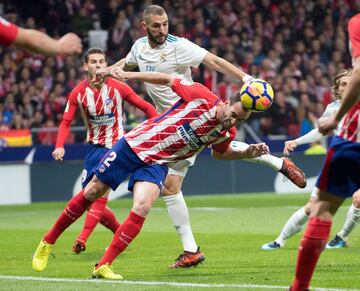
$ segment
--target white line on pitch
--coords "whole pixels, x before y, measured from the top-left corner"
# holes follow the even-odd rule
[[[161,285],[165,286],[186,287],[192,287],[215,288],[237,288],[242,289],[246,288],[263,289],[280,289],[285,290],[289,288],[288,286],[277,286],[265,285],[243,284],[216,284],[194,283],[168,282],[154,281],[124,281],[106,280],[84,279],[60,278],[33,277],[29,276],[14,276],[0,275],[0,279],[4,279],[26,281],[36,281],[59,282],[81,282],[109,284],[140,285]],[[359,289],[351,289],[329,288],[313,288],[314,291],[360,291]]]

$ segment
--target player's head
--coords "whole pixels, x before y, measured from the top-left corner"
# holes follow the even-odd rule
[[[225,128],[229,128],[234,126],[248,119],[251,113],[251,111],[245,108],[242,104],[240,100],[240,94],[237,93],[224,102],[220,103],[217,107],[217,117],[219,121],[223,126]]]
[[[344,95],[344,92],[347,85],[349,83],[352,71],[352,69],[344,69],[340,71],[333,77],[333,82],[332,91],[335,98],[341,100]]]
[[[143,14],[143,19],[142,23],[143,27],[147,34],[149,41],[150,45],[156,46],[164,43],[166,39],[168,32],[168,19],[167,15],[165,11],[161,6],[155,5],[149,5],[144,9]]]
[[[100,69],[105,68],[107,65],[105,53],[102,49],[94,47],[88,49],[84,56],[84,62],[83,67],[84,69],[88,74],[90,81],[95,76],[95,72]]]

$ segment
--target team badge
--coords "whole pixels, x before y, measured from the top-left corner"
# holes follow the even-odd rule
[[[160,60],[161,62],[165,62],[167,60],[167,56],[165,52],[162,52],[160,55]]]
[[[105,104],[110,110],[113,106],[113,100],[109,98],[108,97],[105,101]]]

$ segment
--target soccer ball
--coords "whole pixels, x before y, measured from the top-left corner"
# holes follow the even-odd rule
[[[240,99],[243,106],[253,112],[261,112],[267,110],[271,106],[274,97],[274,93],[272,88],[269,83],[263,80],[259,79],[252,79],[243,85],[240,91]]]

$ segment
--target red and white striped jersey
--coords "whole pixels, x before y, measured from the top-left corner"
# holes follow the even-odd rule
[[[12,45],[10,44],[14,42],[18,33],[18,27],[15,25],[5,20],[4,18],[0,17],[0,44],[7,46]]]
[[[126,140],[130,146],[140,159],[147,163],[151,164],[155,162],[161,164],[175,162],[196,155],[206,147],[213,144],[213,149],[219,152],[225,152],[237,133],[235,128],[224,130],[222,126],[216,118],[216,106],[221,100],[203,85],[198,83],[187,85],[181,83],[180,79],[175,79],[171,88],[181,99],[171,107],[168,111],[157,117],[147,120],[125,135]]]
[[[354,107],[350,109],[343,119],[341,129],[339,135],[343,138],[353,142],[360,142],[360,101]],[[360,57],[360,13],[350,19],[348,24],[348,28],[350,44],[350,49],[352,56],[353,60],[354,60]]]
[[[360,142],[360,127],[359,129],[360,123],[360,102],[359,102],[354,106],[353,106],[345,116],[342,121],[342,123],[339,136],[350,141],[355,142]]]
[[[128,85],[113,78],[107,78],[102,86],[100,90],[91,87],[88,80],[81,81],[72,91],[69,96],[68,102],[66,106],[62,121],[59,127],[57,142],[55,147],[63,147],[70,130],[70,124],[74,119],[78,108],[80,108],[84,122],[87,127],[87,141],[92,144],[104,146],[109,148],[124,135],[123,120],[123,100],[143,110],[148,117],[156,116],[157,112],[151,104],[145,101],[134,92]]]

